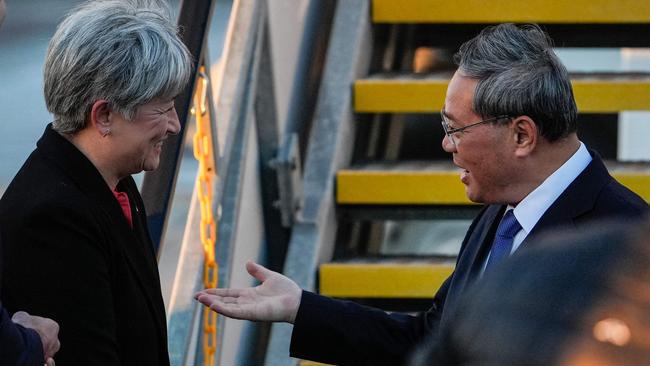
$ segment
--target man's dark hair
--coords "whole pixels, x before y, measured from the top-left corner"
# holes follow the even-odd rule
[[[478,79],[473,105],[474,111],[485,118],[503,115],[517,116],[526,115],[533,119],[540,131],[541,135],[551,142],[558,140],[577,130],[577,110],[568,72],[552,49],[552,42],[548,35],[537,26],[532,24],[520,25],[506,23],[484,29],[479,35],[463,44],[454,58],[464,76]]]

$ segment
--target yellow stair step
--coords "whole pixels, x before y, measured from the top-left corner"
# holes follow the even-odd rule
[[[473,204],[465,197],[465,188],[460,179],[460,171],[450,167],[446,170],[426,168],[405,170],[399,169],[364,169],[342,170],[337,173],[337,203],[342,204],[371,204],[434,205],[462,205]],[[619,168],[610,166],[610,170],[615,178],[624,185],[641,196],[646,201],[650,202],[650,172],[647,167],[629,168]]]
[[[436,292],[448,276],[452,273],[454,265],[453,260],[441,263],[422,262],[386,263],[328,263],[320,266],[320,293],[327,296],[354,298],[431,298]]]
[[[416,205],[432,204],[441,205],[467,205],[472,204],[467,198],[464,185],[460,181],[460,171],[384,171],[380,170],[372,171],[343,170],[337,173],[337,203],[342,204],[393,204]]]
[[[377,23],[480,23],[525,22],[571,24],[589,23],[612,24],[650,23],[650,2],[642,0],[505,0],[487,2],[483,0],[457,0],[453,1],[445,0],[372,0],[372,20]]]
[[[354,83],[354,99],[355,111],[359,113],[430,113],[439,112],[444,103],[449,77],[436,76],[420,79],[404,77],[394,79],[387,79],[377,78],[358,80]],[[621,111],[650,110],[650,76],[628,76],[624,75],[612,76],[587,76],[583,75],[571,77],[579,113],[615,113]]]

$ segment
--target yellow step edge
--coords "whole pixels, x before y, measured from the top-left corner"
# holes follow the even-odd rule
[[[650,202],[650,175],[646,174],[624,173],[613,173],[612,175],[622,184],[642,197],[646,202]]]
[[[451,171],[447,172],[431,171],[379,171],[357,170],[342,170],[337,173],[337,203],[342,204],[386,204],[423,205],[457,205],[472,204],[465,196],[465,187],[460,181],[460,173]],[[650,173],[622,172],[613,172],[613,176],[624,185],[641,196],[645,201],[650,202]]]
[[[372,171],[342,170],[337,173],[337,203],[342,204],[429,204],[452,205],[467,205],[472,203],[467,199],[464,186],[460,181],[460,171],[437,172],[433,171]]]
[[[454,1],[444,0],[372,0],[372,16],[373,22],[380,23],[479,23],[526,22],[569,24],[592,23],[609,24],[650,23],[650,2],[642,0],[537,0],[505,0],[485,2],[484,0],[458,0]]]
[[[338,297],[373,298],[431,298],[453,271],[453,264],[409,263],[328,263],[320,266],[320,293],[327,296]]]
[[[355,111],[359,113],[431,113],[438,112],[443,105],[449,79],[424,79],[420,80],[400,79],[389,80],[375,79],[357,80],[354,85],[354,99]],[[584,113],[615,113],[621,111],[650,110],[650,79],[646,78],[636,80],[611,78],[613,79],[572,79],[574,93],[579,112]]]

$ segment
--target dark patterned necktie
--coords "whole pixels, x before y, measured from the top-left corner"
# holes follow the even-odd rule
[[[505,213],[497,229],[496,235],[490,253],[489,259],[485,271],[486,272],[490,271],[493,267],[497,265],[509,256],[512,250],[514,237],[522,228],[514,215],[512,208]]]

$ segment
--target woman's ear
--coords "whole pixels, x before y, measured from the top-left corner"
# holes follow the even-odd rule
[[[517,157],[525,157],[531,154],[534,150],[538,142],[538,129],[536,123],[529,117],[524,115],[516,117],[513,122],[513,137],[515,144]]]
[[[103,137],[109,136],[111,132],[112,119],[110,117],[111,111],[109,102],[105,100],[98,100],[93,103],[91,109],[90,118],[90,122],[93,129]]]

